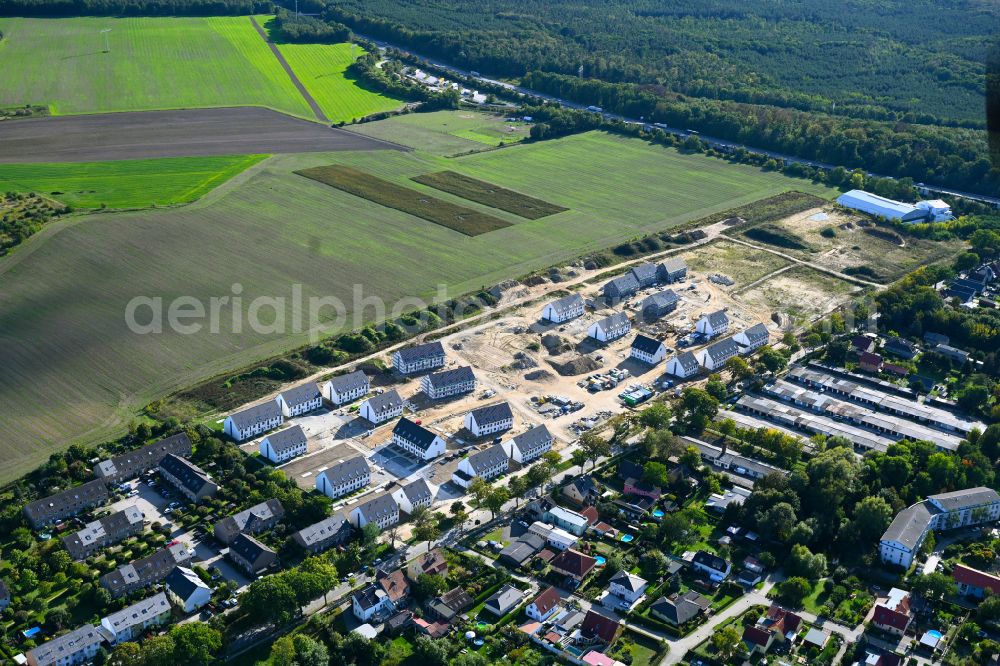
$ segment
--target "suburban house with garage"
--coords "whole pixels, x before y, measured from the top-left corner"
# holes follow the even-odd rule
[[[684,259],[675,257],[671,257],[662,262],[657,268],[658,272],[658,279],[664,283],[669,284],[681,281],[686,278],[688,267]]]
[[[447,447],[444,439],[432,431],[403,416],[393,428],[392,443],[396,446],[424,461],[429,461],[445,453]]]
[[[26,517],[33,527],[37,529],[52,522],[76,515],[81,512],[104,503],[110,498],[106,479],[96,479],[49,496],[26,504],[23,510]]]
[[[508,456],[516,462],[523,465],[532,462],[551,450],[554,439],[544,424],[533,427],[527,431],[503,442],[502,445]]]
[[[242,442],[253,437],[264,433],[280,426],[283,422],[284,417],[280,405],[274,401],[268,401],[229,415],[224,422],[224,432],[237,442]]]
[[[582,536],[589,526],[589,520],[581,514],[561,506],[552,505],[541,517],[544,522],[554,525],[567,531],[577,536]]]
[[[639,576],[630,573],[626,571],[620,571],[610,578],[608,589],[609,595],[605,598],[604,605],[613,608],[631,607],[643,597],[648,586],[648,582]]]
[[[98,629],[105,637],[109,644],[116,645],[128,641],[137,640],[150,628],[159,626],[167,622],[171,616],[171,607],[165,592],[160,592],[103,618]]]
[[[230,544],[239,533],[249,534],[257,534],[272,528],[283,519],[285,512],[280,500],[272,498],[233,515],[225,517],[215,523],[213,532],[216,539],[223,544]]]
[[[489,597],[485,603],[484,609],[496,617],[501,618],[516,608],[524,599],[525,593],[514,585],[507,583],[502,586],[499,590]]]
[[[571,294],[571,295],[561,298],[546,305],[542,314],[543,319],[557,324],[572,320],[583,315],[585,306],[582,296],[578,294]]]
[[[502,445],[498,444],[462,459],[452,477],[452,481],[461,487],[467,489],[473,480],[478,477],[487,481],[509,471],[509,458]]]
[[[270,434],[261,440],[259,447],[260,455],[275,463],[280,464],[307,452],[307,438],[301,426],[296,425],[290,428]]]
[[[318,409],[323,406],[323,397],[317,385],[311,381],[282,391],[276,398],[276,402],[280,406],[282,414],[286,419],[308,413]]]
[[[610,645],[614,643],[622,630],[621,622],[603,615],[591,609],[587,613],[580,629],[580,642],[586,644],[601,644]]]
[[[117,482],[133,479],[147,471],[156,468],[164,457],[169,454],[185,457],[190,457],[192,453],[192,442],[186,433],[180,433],[167,438],[100,462],[94,468],[95,477]]]
[[[761,322],[734,335],[733,339],[740,348],[740,353],[746,354],[762,347],[768,344],[770,337],[767,327]]]
[[[679,296],[672,290],[668,289],[651,295],[643,299],[640,306],[641,316],[644,321],[649,322],[655,321],[676,310],[679,302]]]
[[[691,351],[687,351],[670,358],[667,363],[666,370],[668,374],[681,378],[688,378],[696,375],[701,371],[701,366],[696,356]]]
[[[371,480],[371,471],[364,456],[359,455],[340,462],[317,475],[315,485],[319,491],[334,499],[350,493],[367,486]]]
[[[558,610],[561,599],[558,592],[555,587],[551,586],[542,592],[530,603],[526,606],[525,611],[526,615],[530,618],[540,622],[546,621]]]
[[[144,516],[137,506],[130,506],[122,510],[106,516],[87,524],[78,531],[62,537],[62,541],[69,554],[77,561],[85,559],[100,549],[113,545],[131,536],[142,532]]]
[[[706,574],[712,582],[722,582],[731,572],[731,566],[728,561],[712,553],[702,550],[698,550],[695,554],[691,562],[692,569],[697,572]]]
[[[871,621],[874,626],[884,631],[900,636],[904,635],[913,618],[911,608],[912,604],[909,592],[898,588],[891,588],[885,601],[875,605]]]
[[[189,460],[170,454],[163,458],[158,469],[160,476],[174,487],[191,502],[198,502],[204,499],[215,495],[218,490],[218,486],[209,476],[206,472]]]
[[[474,601],[470,595],[461,587],[456,587],[435,598],[430,604],[429,607],[433,615],[444,622],[451,622],[461,613],[474,605]]]
[[[68,666],[87,663],[91,662],[96,656],[105,640],[104,636],[91,624],[85,624],[80,627],[46,642],[27,652],[26,657],[28,666]]]
[[[420,507],[431,508],[437,489],[423,478],[419,478],[393,491],[392,496],[401,510],[408,514],[412,514],[415,508]]]
[[[658,265],[646,262],[641,264],[637,265],[630,269],[630,273],[636,280],[641,288],[646,288],[651,286],[658,281]]]
[[[631,346],[630,357],[651,365],[655,365],[663,361],[666,356],[666,347],[659,341],[638,333]]]
[[[351,523],[359,529],[370,523],[374,523],[381,531],[397,524],[400,518],[399,508],[391,495],[384,495],[368,501],[353,509],[350,514]]]
[[[361,404],[359,410],[359,415],[373,424],[377,425],[402,415],[404,407],[403,400],[395,389],[370,397]]]
[[[640,287],[639,283],[631,272],[615,278],[606,283],[602,288],[602,294],[607,301],[613,304],[630,297],[634,295],[639,291]]]
[[[322,385],[322,391],[323,397],[334,405],[340,406],[366,396],[370,390],[370,381],[363,371],[358,370],[353,372],[332,378]]]
[[[134,591],[148,587],[163,580],[176,566],[188,566],[195,552],[182,543],[178,542],[158,550],[147,556],[133,561],[103,575],[99,580],[100,585],[109,591],[113,598],[118,598]]]
[[[995,575],[960,564],[956,564],[952,574],[960,595],[980,598],[984,598],[987,592],[994,595],[1000,594],[1000,577]]]
[[[184,567],[175,567],[164,581],[166,593],[172,602],[185,613],[189,614],[197,611],[211,601],[212,591],[192,569]]]
[[[707,612],[711,602],[693,589],[681,594],[676,593],[666,597],[660,597],[649,607],[650,615],[672,626],[682,626]]]
[[[424,376],[421,381],[421,389],[428,398],[438,400],[475,391],[476,385],[476,379],[471,367],[466,366],[455,369],[441,371]]]
[[[481,437],[509,430],[513,427],[513,414],[508,402],[499,402],[472,410],[465,415],[464,422],[464,427],[476,437]]]
[[[706,337],[711,338],[717,337],[724,334],[729,330],[730,321],[724,309],[705,314],[696,322],[696,332]]]
[[[631,329],[631,323],[626,313],[617,313],[600,320],[591,325],[588,331],[588,336],[593,339],[605,343],[613,341],[627,335]]]
[[[241,533],[236,536],[229,546],[228,557],[231,562],[250,577],[254,577],[265,571],[277,561],[277,553],[250,535]]]
[[[322,552],[332,547],[342,545],[349,540],[353,530],[349,522],[341,515],[335,515],[324,519],[298,531],[293,536],[294,541],[304,549],[314,553]]]
[[[698,352],[697,356],[700,363],[706,370],[712,372],[723,368],[726,362],[739,354],[739,347],[731,336],[712,344],[706,348]]]
[[[437,341],[395,351],[393,355],[393,367],[402,374],[411,374],[417,372],[436,369],[445,366],[445,353],[441,342]]]

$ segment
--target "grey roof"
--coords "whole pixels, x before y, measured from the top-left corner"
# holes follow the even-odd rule
[[[430,342],[412,347],[401,349],[396,352],[405,363],[410,363],[428,358],[445,355],[444,349],[440,341]]]
[[[727,561],[717,555],[701,550],[696,552],[692,561],[694,563],[702,565],[714,570],[721,572],[725,571],[727,567]]]
[[[656,280],[657,274],[657,267],[655,264],[646,262],[635,266],[629,271],[640,284],[650,283]]]
[[[729,319],[725,311],[723,310],[719,310],[714,312],[709,313],[704,316],[713,328],[724,326],[728,323]]]
[[[673,595],[669,598],[661,597],[652,604],[649,610],[665,617],[679,625],[686,623],[708,608],[709,601],[696,592],[691,590],[682,595]]]
[[[662,346],[662,342],[659,341],[641,334],[637,334],[631,345],[631,348],[654,356]]]
[[[766,342],[770,339],[770,334],[765,324],[759,323],[741,332],[743,333],[751,343]]]
[[[967,489],[928,496],[928,499],[933,500],[948,512],[972,506],[976,506],[1000,501],[1000,494],[986,486]]]
[[[43,522],[64,517],[64,512],[70,508],[82,504],[94,505],[106,501],[109,495],[105,479],[96,479],[54,494],[48,497],[31,502],[26,505],[24,510],[30,519]]]
[[[63,662],[70,656],[82,651],[89,647],[103,642],[103,638],[96,628],[91,624],[86,624],[61,636],[52,639],[35,648],[30,652],[38,666],[49,666]]]
[[[281,408],[275,401],[268,401],[231,414],[230,417],[237,428],[242,430],[257,423],[270,420],[281,417]]]
[[[281,520],[285,513],[283,506],[279,500],[272,498],[251,507],[233,515],[222,518],[215,526],[231,535],[240,532],[253,532],[259,530],[261,526],[275,520]]]
[[[368,521],[375,521],[377,517],[398,514],[398,506],[395,501],[390,495],[386,494],[375,498],[360,505],[357,509]]]
[[[549,304],[557,314],[562,314],[578,308],[583,305],[583,300],[581,294],[572,294],[556,300]]]
[[[403,416],[396,424],[393,429],[393,434],[401,437],[415,446],[426,451],[434,441],[437,436],[434,432]]]
[[[280,394],[287,405],[293,407],[311,402],[321,398],[321,394],[315,382],[310,381],[294,387],[284,390]]]
[[[275,555],[274,551],[256,539],[249,535],[241,533],[232,542],[229,547],[231,553],[238,555],[243,559],[251,563],[255,563],[261,555],[268,554]]]
[[[683,353],[676,356],[677,361],[678,361],[683,369],[688,372],[699,369],[700,365],[697,359],[693,353],[689,351]]]
[[[492,606],[501,612],[508,610],[521,601],[524,597],[524,593],[518,588],[513,585],[508,583],[488,598],[486,602],[486,608]]]
[[[650,306],[655,306],[659,308],[671,306],[679,301],[679,297],[671,288],[663,291],[655,293],[643,299],[641,306],[644,309]]]
[[[102,621],[102,625],[110,625],[116,635],[136,625],[141,625],[150,619],[170,611],[170,606],[165,592],[161,592],[107,616]]]
[[[338,393],[347,393],[370,386],[368,378],[363,371],[358,370],[347,374],[331,378],[329,382],[334,390]]]
[[[631,272],[613,279],[604,285],[603,289],[605,294],[611,291],[616,291],[620,294],[625,293],[633,293],[640,288],[639,283]]]
[[[335,515],[327,518],[314,524],[302,529],[298,533],[303,543],[307,546],[323,542],[328,539],[337,535],[347,526],[348,530],[350,524],[343,515]]]
[[[136,506],[132,505],[122,510],[88,523],[80,530],[62,538],[63,543],[72,556],[78,559],[82,558],[93,544],[102,541],[108,534],[118,534],[134,526],[141,528],[143,521],[143,514]]]
[[[430,374],[426,379],[433,385],[438,388],[462,384],[475,381],[475,376],[471,367],[467,366],[454,369],[446,370]]]
[[[190,456],[192,452],[192,443],[186,432],[174,435],[131,451],[100,462],[95,471],[101,476],[107,477],[116,475],[129,478],[149,469],[157,467],[164,456],[171,453],[180,456]]]
[[[386,592],[378,585],[372,583],[356,591],[352,594],[352,598],[356,601],[362,610],[368,610],[379,605],[386,596]]]
[[[298,425],[270,434],[265,438],[275,452],[279,453],[296,447],[306,443],[307,439],[305,434],[300,425]]]
[[[519,539],[511,543],[500,551],[498,557],[503,558],[517,565],[521,564],[541,549],[523,539]]]
[[[625,326],[630,324],[627,314],[622,312],[619,312],[596,322],[596,326],[603,331],[608,332],[609,330]]]
[[[160,467],[176,479],[191,492],[196,494],[202,490],[205,484],[212,483],[206,472],[192,462],[169,453],[160,463]]]
[[[661,265],[667,273],[674,273],[687,270],[687,265],[684,259],[677,257],[670,257],[663,261]]]
[[[722,358],[728,356],[732,356],[738,353],[738,345],[732,337],[728,337],[713,344],[706,348],[707,354],[713,358]]]
[[[527,431],[518,435],[513,438],[513,444],[522,454],[529,453],[538,448],[550,445],[553,439],[552,435],[547,429],[545,425],[539,425],[533,427]]]
[[[370,476],[370,469],[364,456],[358,455],[335,465],[319,473],[325,476],[330,484],[334,486],[339,486],[354,480],[360,477]]]
[[[183,567],[175,567],[165,579],[165,584],[172,593],[185,600],[189,599],[192,594],[198,589],[212,590],[209,586],[205,584],[193,570]]]
[[[618,584],[633,592],[638,592],[643,586],[647,585],[647,581],[640,577],[625,571],[620,571],[611,578],[609,582]]]
[[[406,485],[401,488],[403,492],[412,504],[429,499],[433,499],[433,492],[424,478],[418,478],[418,479]]]
[[[918,543],[931,522],[932,516],[925,502],[920,502],[904,509],[897,514],[881,538],[882,541],[896,541],[911,550],[916,548]]]
[[[513,419],[513,415],[508,402],[499,402],[493,404],[474,409],[471,413],[475,419],[476,423],[481,426],[502,421]]]
[[[181,542],[173,545],[164,547],[145,557],[133,561],[103,575],[100,580],[103,585],[111,590],[113,594],[133,584],[148,585],[159,580],[169,574],[170,570],[179,563],[190,559],[186,546]],[[169,566],[169,570],[163,571]]]
[[[393,411],[402,407],[403,401],[397,391],[394,389],[381,394],[372,396],[366,401],[371,409],[379,414],[388,411]]]
[[[476,474],[480,474],[485,471],[509,461],[507,454],[500,443],[483,450],[470,456],[468,460],[471,467]]]

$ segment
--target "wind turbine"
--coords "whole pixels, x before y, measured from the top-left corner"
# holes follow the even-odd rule
[[[110,28],[103,28],[100,32],[104,37],[104,41],[105,45],[104,52],[109,54],[110,49],[108,33],[113,29]]]

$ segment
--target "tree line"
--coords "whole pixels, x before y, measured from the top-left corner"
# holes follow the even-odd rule
[[[202,16],[262,14],[271,12],[274,3],[269,0],[4,0],[0,5],[0,15],[11,16],[52,17],[87,16]]]

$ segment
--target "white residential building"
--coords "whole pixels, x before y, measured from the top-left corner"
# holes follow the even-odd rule
[[[476,437],[481,437],[508,430],[513,427],[513,414],[507,402],[500,402],[475,409],[465,415],[464,426]]]
[[[502,445],[498,444],[463,459],[458,466],[452,477],[452,481],[463,488],[468,488],[474,478],[489,480],[507,472],[509,468],[509,458]]]
[[[526,606],[525,611],[527,616],[537,621],[542,622],[546,621],[559,610],[561,599],[556,588],[550,586],[536,597],[533,601]]]
[[[189,614],[195,612],[211,601],[212,591],[192,569],[184,567],[175,567],[164,581],[167,595],[184,613]]]
[[[666,368],[667,373],[680,378],[688,378],[696,375],[701,371],[701,366],[696,356],[691,351],[687,351],[669,358]]]
[[[290,428],[270,434],[261,440],[259,447],[260,455],[278,465],[307,452],[307,438],[300,425],[296,425]]]
[[[563,551],[573,547],[578,541],[578,537],[561,528],[539,521],[535,521],[529,526],[528,532],[539,536],[544,539],[546,544],[560,551]]]
[[[111,645],[116,645],[122,642],[134,640],[142,636],[147,629],[161,625],[169,620],[171,613],[171,608],[166,593],[162,592],[140,601],[102,619],[99,630],[106,638]]]
[[[394,427],[392,437],[392,443],[407,452],[425,461],[431,460],[445,453],[446,445],[445,440],[432,431],[418,424],[403,416]]]
[[[400,416],[403,412],[404,406],[403,401],[395,389],[370,397],[361,404],[359,410],[359,415],[376,425]]]
[[[366,502],[352,510],[350,514],[351,523],[359,529],[370,523],[377,525],[381,531],[397,524],[400,518],[399,508],[391,495],[382,495]]]
[[[441,343],[437,341],[395,351],[393,355],[393,366],[400,373],[407,374],[444,367],[445,361],[445,353]]]
[[[584,299],[578,294],[572,294],[547,304],[543,310],[542,318],[556,324],[563,323],[584,315]]]
[[[724,334],[729,330],[730,322],[729,318],[723,309],[703,315],[696,323],[696,331],[701,334],[709,338],[717,337]]]
[[[632,343],[630,351],[630,356],[635,359],[651,365],[655,365],[663,361],[666,356],[666,347],[659,341],[644,335],[638,334]]]
[[[577,536],[583,535],[589,527],[589,522],[587,518],[579,513],[563,507],[555,505],[548,509],[543,515],[544,521],[567,531]]]
[[[711,372],[721,369],[729,359],[739,355],[739,347],[731,337],[719,341],[698,352],[697,357],[700,364],[707,370]]]
[[[430,399],[437,400],[473,392],[476,388],[476,379],[471,367],[467,366],[455,369],[441,371],[424,376],[421,381],[421,389]]]
[[[372,583],[352,594],[352,612],[361,623],[366,623],[376,616],[388,616],[395,608],[387,593],[377,584]]]
[[[318,474],[315,483],[317,489],[321,492],[334,499],[353,492],[367,486],[371,480],[371,473],[366,459],[360,455],[342,461]]]
[[[588,331],[588,336],[598,341],[606,343],[620,338],[628,334],[631,329],[631,323],[626,313],[617,313],[606,318],[602,319],[591,325]]]
[[[392,493],[392,497],[398,505],[400,510],[411,515],[416,507],[425,507],[429,508],[432,506],[437,489],[423,478],[418,479],[401,487]]]
[[[322,385],[322,396],[336,406],[340,406],[366,396],[370,390],[370,381],[363,371],[359,370],[347,374],[332,378]]]
[[[100,631],[91,624],[86,624],[65,634],[52,639],[27,652],[26,657],[28,666],[71,666],[90,662],[94,659],[105,639]]]
[[[224,422],[224,432],[238,443],[278,427],[282,424],[284,419],[281,408],[277,402],[269,401],[229,415]]]
[[[276,401],[280,408],[285,418],[295,417],[321,408],[323,404],[323,396],[315,383],[310,381],[283,391],[276,397]]]
[[[516,462],[523,465],[531,462],[539,458],[551,449],[554,441],[552,436],[545,425],[539,425],[502,443],[504,449],[508,456]]]
[[[740,352],[745,354],[753,351],[768,344],[770,335],[766,325],[762,323],[758,324],[739,332],[733,336],[733,339],[740,348]]]
[[[616,597],[624,601],[630,606],[636,603],[644,594],[648,586],[648,582],[644,579],[640,577],[625,571],[619,571],[609,580],[609,592]]]

